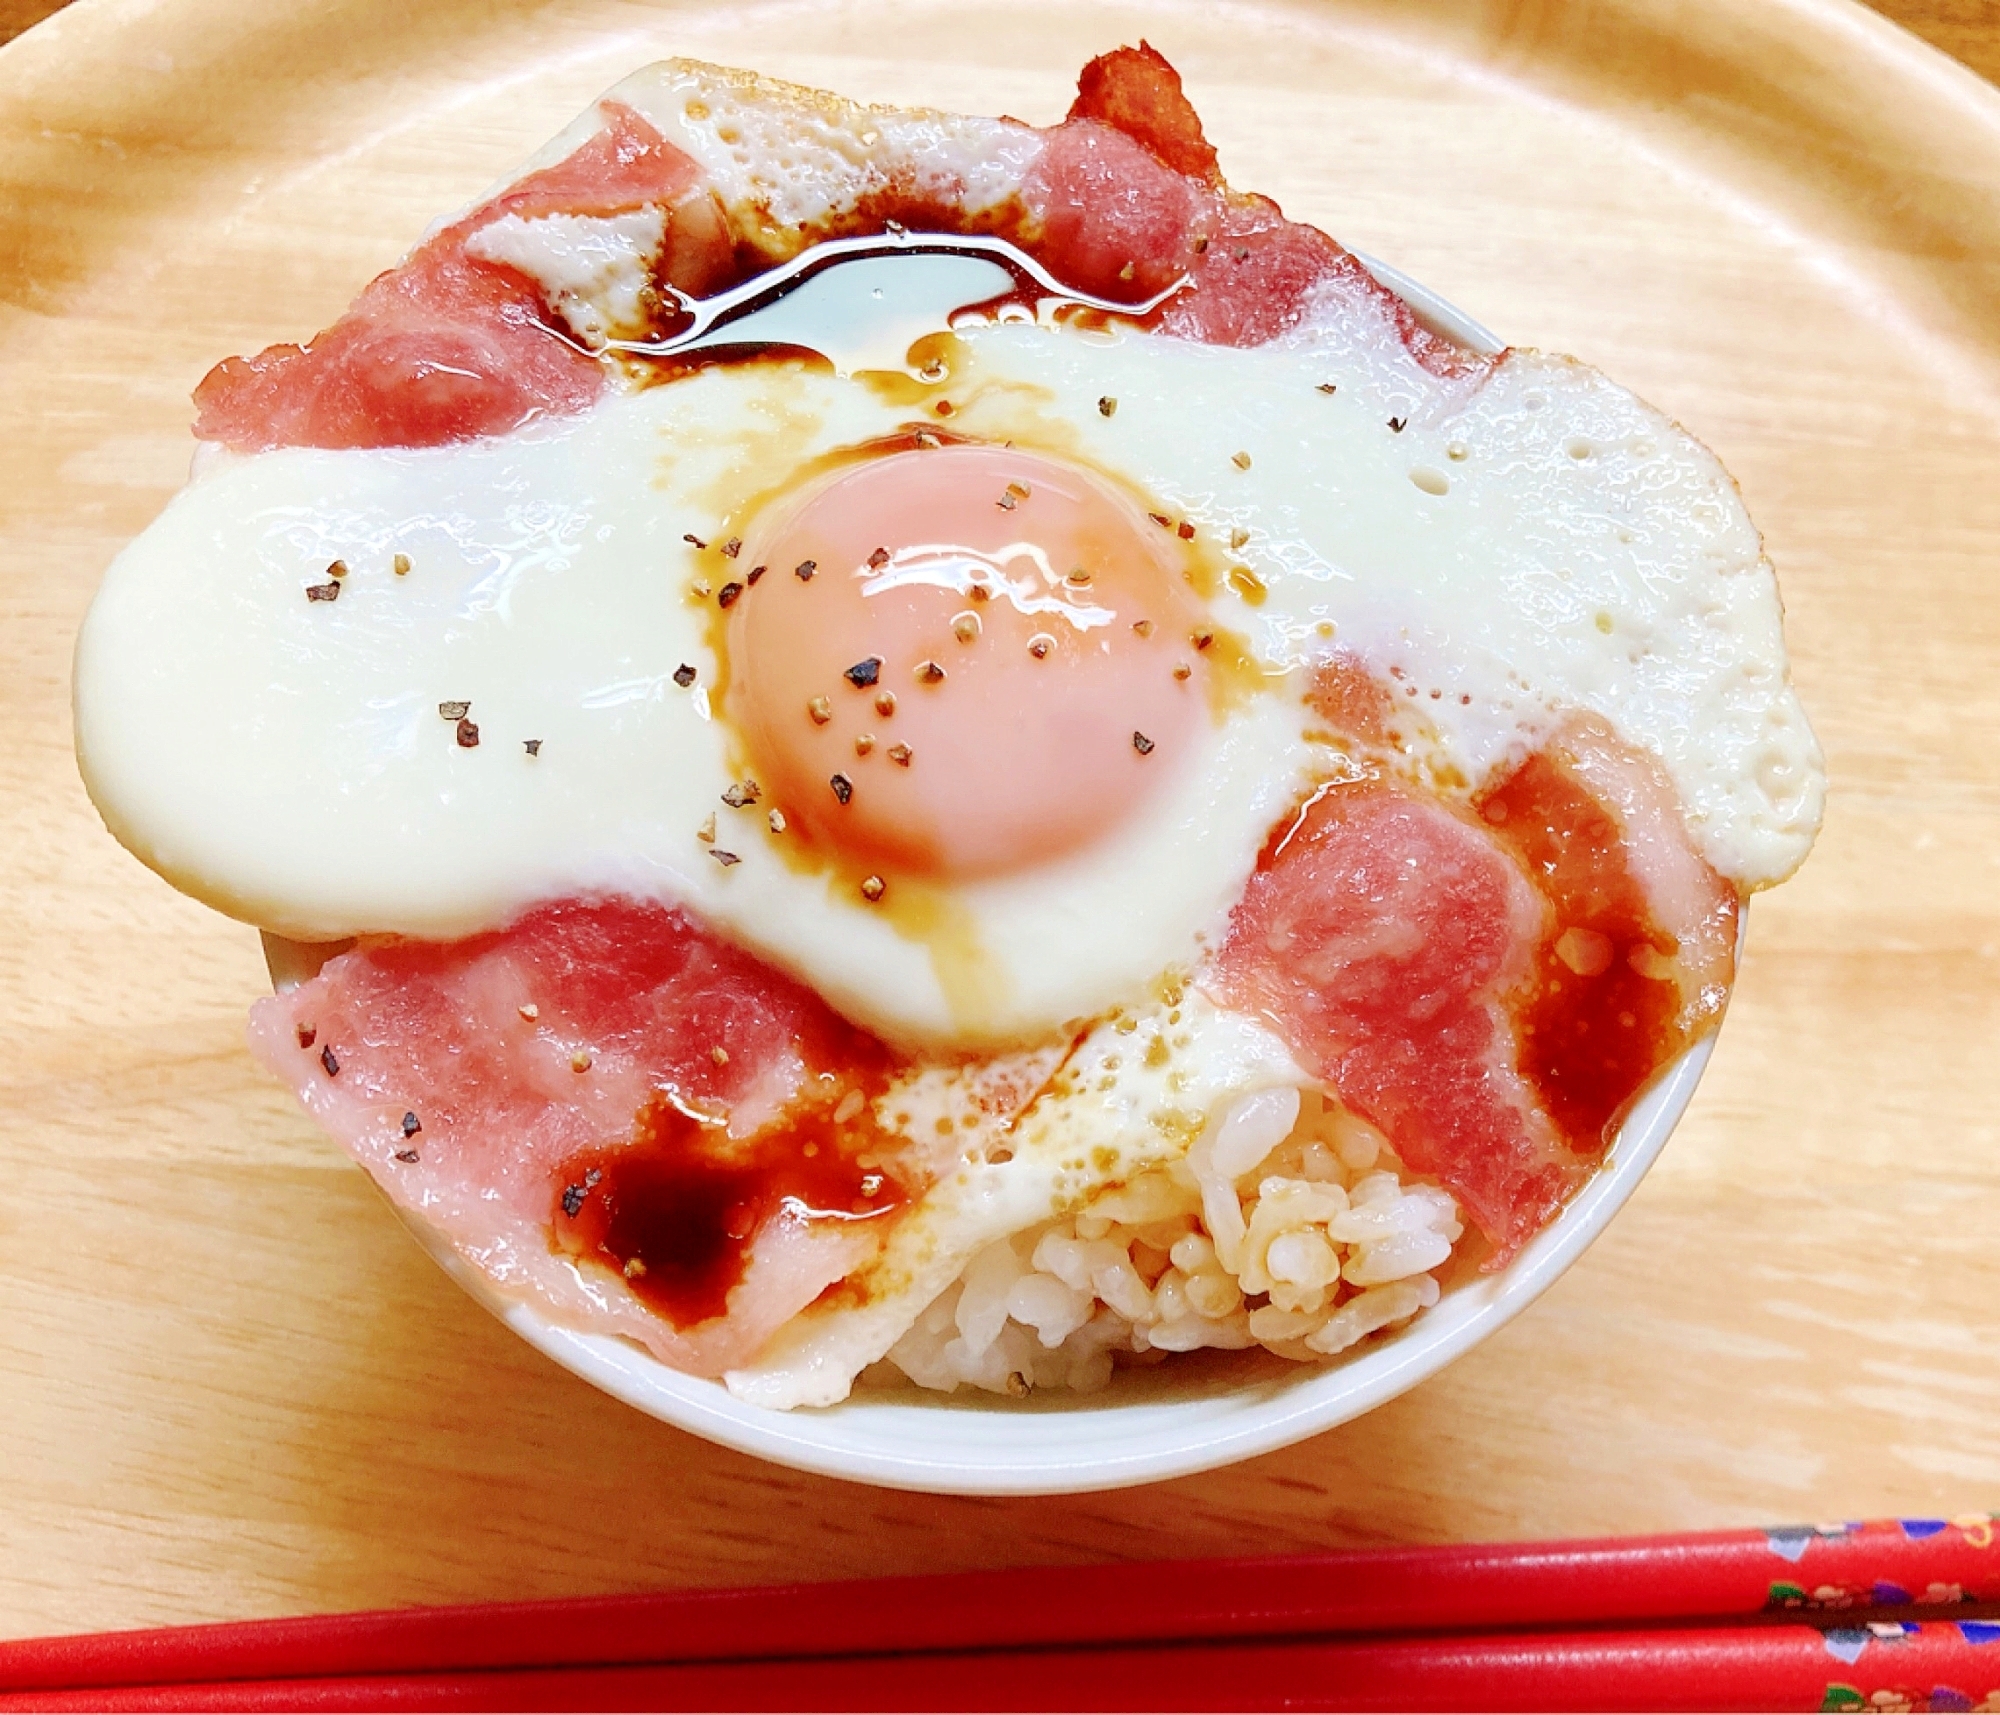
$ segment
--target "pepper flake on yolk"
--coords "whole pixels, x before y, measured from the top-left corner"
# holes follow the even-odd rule
[[[1060,857],[1119,829],[1192,749],[1208,711],[1205,663],[1186,676],[1183,641],[1204,619],[1170,546],[1136,506],[1091,474],[1039,455],[990,445],[960,444],[883,455],[851,466],[745,536],[745,553],[770,564],[816,563],[815,578],[769,580],[729,611],[730,709],[758,774],[806,831],[851,864],[944,880],[1010,874]]]

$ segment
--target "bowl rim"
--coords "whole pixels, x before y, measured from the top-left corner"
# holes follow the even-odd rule
[[[1092,1493],[1195,1474],[1294,1444],[1370,1411],[1425,1381],[1519,1315],[1582,1255],[1631,1196],[1685,1112],[1714,1048],[1720,1020],[1642,1091],[1589,1182],[1506,1268],[1447,1286],[1439,1301],[1403,1325],[1327,1362],[1297,1366],[1268,1380],[1187,1386],[1170,1379],[1152,1386],[1124,1371],[1101,1393],[1028,1403],[912,1391],[851,1396],[837,1405],[778,1411],[739,1400],[722,1382],[677,1372],[622,1336],[581,1332],[549,1320],[534,1304],[510,1296],[417,1215],[389,1204],[418,1243],[471,1297],[537,1351],[612,1397],[658,1420],[742,1453],[804,1472],[893,1489],[987,1497]],[[1506,349],[1491,331],[1399,270],[1356,251],[1362,266],[1411,306],[1421,324],[1487,356]],[[305,947],[264,935],[272,981],[282,989],[306,978],[344,945]],[[1740,960],[1748,911],[1740,905],[1737,955]]]

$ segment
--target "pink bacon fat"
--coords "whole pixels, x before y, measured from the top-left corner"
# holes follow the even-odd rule
[[[1732,978],[1738,897],[1692,848],[1676,799],[1661,770],[1594,720],[1574,720],[1526,760],[1457,803],[1398,782],[1392,734],[1393,699],[1349,659],[1323,670],[1314,705],[1371,762],[1363,778],[1325,787],[1271,843],[1238,908],[1208,984],[1222,1002],[1265,1016],[1305,1067],[1383,1131],[1409,1168],[1449,1186],[1494,1247],[1489,1266],[1501,1266],[1555,1214],[1597,1163],[1632,1102],[1654,1076],[1718,1021]]]
[[[559,1321],[629,1335],[675,1368],[710,1376],[748,1360],[784,1322],[872,1256],[893,1197],[876,1196],[877,1210],[812,1210],[765,1161],[787,1118],[871,1087],[888,1065],[880,1044],[835,1017],[815,995],[666,907],[623,901],[573,901],[542,906],[502,931],[449,944],[379,941],[335,958],[311,981],[253,1006],[249,1035],[254,1053],[370,1172],[392,1200],[442,1232],[462,1254],[511,1292],[538,1299]],[[678,1234],[707,1267],[702,1281],[675,1279],[673,1258],[652,1257],[654,1271],[604,1249],[593,1218],[618,1187],[601,1166],[612,1157],[661,1158],[662,1100],[672,1121],[694,1130],[678,1166],[736,1194],[703,1232]],[[929,1170],[904,1147],[878,1165],[902,1198],[920,1192]],[[670,1309],[693,1302],[717,1312],[678,1324],[656,1301],[664,1284]]]
[[[196,436],[244,451],[279,446],[355,447],[420,446],[507,432],[539,414],[584,410],[600,396],[605,382],[601,364],[556,335],[539,286],[514,269],[468,254],[470,236],[509,214],[526,218],[557,213],[604,216],[651,206],[684,211],[682,225],[694,224],[703,208],[695,164],[627,106],[602,102],[603,128],[562,162],[526,177],[427,240],[395,267],[371,281],[339,321],[305,345],[277,344],[253,357],[225,359],[196,388]],[[689,277],[698,277],[706,256],[677,258]]]
[[[337,323],[304,345],[281,344],[218,364],[196,389],[196,436],[234,448],[424,446],[507,432],[540,415],[580,412],[602,397],[610,371],[578,347],[536,280],[467,246],[504,217],[609,216],[644,208],[664,211],[666,236],[652,263],[655,279],[696,295],[715,292],[823,238],[884,230],[892,220],[915,229],[992,232],[1013,240],[1078,290],[1137,301],[1185,274],[1192,284],[1155,317],[1160,332],[1210,343],[1245,347],[1274,339],[1311,314],[1365,315],[1437,376],[1468,374],[1488,362],[1421,328],[1407,306],[1323,232],[1285,219],[1274,202],[1228,190],[1173,67],[1145,44],[1092,61],[1067,119],[1046,131],[995,120],[996,159],[1023,163],[1009,195],[970,211],[964,182],[939,169],[922,140],[881,139],[846,187],[829,187],[827,213],[806,225],[774,229],[768,210],[722,202],[697,162],[627,104],[600,102],[601,128],[559,163],[530,174],[431,237],[366,288]],[[827,97],[758,81],[759,101],[810,118]]]

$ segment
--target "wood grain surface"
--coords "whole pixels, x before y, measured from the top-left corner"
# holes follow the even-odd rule
[[[1047,1562],[1968,1511],[2000,1496],[2000,1140],[1991,1091],[2000,1015],[2000,93],[1848,0],[1248,0],[1230,7],[1102,0],[854,0],[824,5],[198,0],[80,0],[0,52],[0,1411],[0,1635],[364,1606]],[[241,1017],[264,983],[255,934],[178,898],[112,844],[71,766],[66,680],[74,629],[101,569],[185,475],[189,388],[214,358],[319,327],[437,213],[472,195],[628,67],[672,51],[738,62],[863,96],[1055,118],[1085,57],[1142,30],[1182,66],[1233,179],[1409,271],[1515,341],[1576,351],[1630,383],[1714,445],[1739,478],[1783,577],[1798,680],[1831,759],[1827,834],[1801,876],[1755,907],[1748,960],[1711,1072],[1666,1156],[1608,1235],[1537,1307],[1445,1374],[1363,1421],[1222,1473],[1102,1497],[1001,1502],[905,1496],[804,1477],[705,1445],[607,1401],[505,1334],[425,1260],[358,1172],[250,1064]]]

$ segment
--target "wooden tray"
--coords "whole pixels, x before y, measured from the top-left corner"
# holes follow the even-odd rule
[[[1106,4],[1085,0],[848,0],[819,6],[81,0],[0,56],[0,1117],[0,1634],[362,1606],[1073,1560],[1970,1511],[2000,1492],[2000,1142],[1984,1077],[2000,1055],[2000,211],[2000,92],[1846,0],[1476,0]],[[212,359],[321,326],[440,211],[472,196],[627,68],[671,52],[747,64],[856,95],[1055,118],[1088,55],[1143,32],[1182,66],[1232,178],[1411,273],[1515,341],[1573,350],[1629,382],[1713,444],[1739,477],[1784,578],[1798,680],[1829,751],[1835,795],[1824,843],[1799,880],[1761,902],[1733,1014],[1689,1120],[1615,1229],[1533,1312],[1442,1377],[1355,1425],[1233,1470],[1129,1493],[1004,1504],[872,1492],[777,1470],[667,1431],[557,1371],[483,1315],[411,1244],[362,1177],[249,1063],[240,1019],[264,980],[255,934],[180,899],[117,850],[84,800],[69,758],[66,679],[73,631],[101,568],[183,477],[191,387]]]

